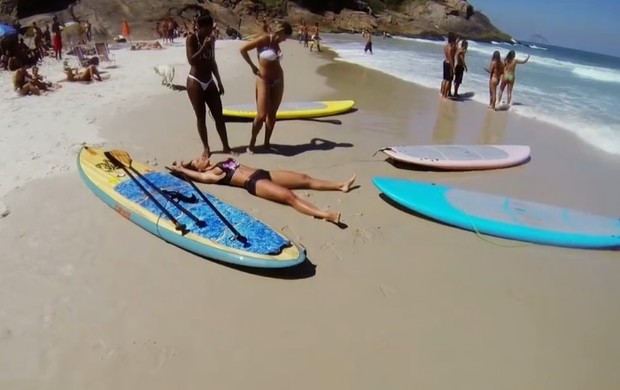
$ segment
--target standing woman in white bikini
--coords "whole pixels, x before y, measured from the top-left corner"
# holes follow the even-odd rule
[[[264,147],[270,149],[270,142],[276,120],[276,114],[282,100],[284,89],[283,69],[280,64],[282,53],[278,45],[292,35],[292,27],[288,22],[278,21],[272,33],[262,35],[241,47],[240,52],[245,61],[250,65],[253,73],[257,76],[256,85],[256,94],[257,114],[253,122],[250,143],[247,150],[251,155],[255,150],[256,139],[261,130],[264,122],[266,127]],[[259,68],[254,64],[247,52],[257,49]]]
[[[191,66],[187,81],[187,92],[197,118],[197,127],[203,146],[203,151],[201,159],[208,159],[211,154],[208,139],[206,123],[206,104],[210,110],[223,146],[223,153],[233,154],[228,142],[226,126],[222,112],[222,104],[220,96],[224,94],[224,90],[215,58],[214,39],[212,35],[214,22],[210,14],[199,16],[196,22],[198,28],[196,32],[188,36],[186,40],[186,50],[188,62]],[[217,82],[217,87],[214,82],[214,77]]]

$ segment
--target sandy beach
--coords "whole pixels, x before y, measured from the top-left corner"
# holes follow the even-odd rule
[[[115,51],[119,67],[108,71],[110,79],[91,85],[67,85],[48,96],[11,99],[8,73],[2,73],[0,165],[0,200],[11,213],[0,219],[0,245],[4,249],[0,266],[0,388],[5,389],[241,389],[451,389],[617,389],[620,385],[617,362],[620,358],[620,256],[617,251],[588,251],[536,245],[482,236],[416,217],[384,202],[370,180],[374,175],[418,179],[614,216],[620,215],[619,158],[599,151],[559,128],[504,112],[492,112],[476,102],[441,101],[436,92],[362,67],[335,61],[331,53],[309,53],[294,41],[284,43],[285,101],[355,99],[357,111],[331,118],[342,121],[279,121],[272,138],[281,154],[241,154],[238,161],[259,168],[296,170],[326,179],[343,180],[356,172],[360,188],[348,193],[298,191],[317,205],[341,211],[346,229],[306,217],[289,208],[254,197],[241,189],[219,186],[201,187],[246,211],[307,247],[309,262],[294,269],[268,272],[229,266],[201,258],[166,243],[120,217],[87,189],[77,173],[74,160],[82,143],[125,149],[137,160],[148,162],[161,169],[175,159],[196,157],[200,150],[195,118],[185,92],[163,88],[152,66],[173,63],[177,69],[174,84],[184,85],[188,70],[181,45],[151,52]],[[519,167],[485,172],[436,172],[392,166],[378,150],[383,146],[430,143],[484,143],[529,144],[533,160]],[[220,41],[216,52],[225,87],[224,105],[254,101],[254,76],[238,54],[239,41]],[[249,141],[250,123],[227,123],[230,144],[242,151]],[[213,123],[207,120],[212,151],[221,149]],[[40,73],[59,79],[59,64],[52,63]]]

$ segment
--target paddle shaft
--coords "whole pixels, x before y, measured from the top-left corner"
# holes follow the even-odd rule
[[[200,227],[206,226],[205,222],[196,217],[192,213],[176,202],[168,195],[155,185],[151,181],[145,177],[138,171],[130,165],[129,168],[130,169],[150,186],[154,190],[166,199],[166,200],[174,205],[191,219]]]
[[[172,215],[169,211],[165,209],[165,207],[160,204],[156,199],[131,173],[128,169],[111,155],[107,155],[108,158],[118,163],[121,167],[138,186],[157,207],[174,223],[177,230],[181,230],[182,232],[186,232],[186,227],[178,222]]]
[[[247,238],[240,234],[234,227],[217,209],[209,200],[204,193],[202,193],[192,180],[182,172],[181,173],[185,179],[199,195],[203,200],[206,203],[211,207],[214,212],[231,231],[235,235],[235,239],[239,240],[241,242],[247,242]]]

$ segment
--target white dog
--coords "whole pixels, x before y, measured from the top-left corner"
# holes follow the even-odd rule
[[[162,82],[161,84],[166,86],[168,87],[172,87],[172,83],[175,73],[175,69],[173,66],[169,65],[159,65],[154,67],[154,72],[162,77]]]

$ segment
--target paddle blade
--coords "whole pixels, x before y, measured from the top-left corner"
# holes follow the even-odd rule
[[[131,158],[128,152],[121,150],[111,150],[105,153],[109,156],[110,156],[121,164],[126,167],[130,167],[132,162]]]

